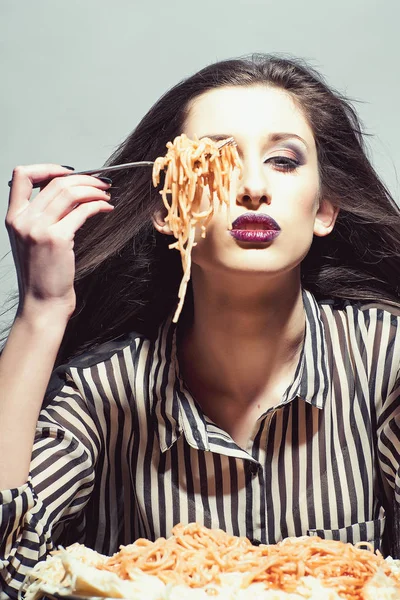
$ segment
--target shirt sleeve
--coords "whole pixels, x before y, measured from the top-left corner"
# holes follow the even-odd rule
[[[22,487],[0,492],[0,588],[11,598],[17,598],[18,591],[28,570],[47,555],[54,547],[54,530],[61,525],[77,517],[87,503],[93,489],[95,465],[98,453],[98,439],[95,426],[84,399],[71,380],[59,392],[40,414],[33,448],[29,479]]]
[[[381,413],[378,416],[378,455],[381,471],[390,489],[393,490],[395,503],[400,507],[400,374],[398,374],[395,383],[383,404]]]

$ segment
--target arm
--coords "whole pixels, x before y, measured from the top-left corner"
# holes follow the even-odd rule
[[[68,383],[40,414],[36,430],[29,478],[27,482],[17,488],[0,492],[0,588],[12,598],[17,597],[17,593],[29,568],[44,558],[54,547],[54,528],[76,517],[84,508],[92,493],[94,482],[94,469],[97,458],[97,448],[93,440],[97,439],[96,430],[85,401],[79,393],[74,384]],[[75,429],[78,420],[79,430]]]
[[[1,425],[0,448],[0,490],[22,486],[27,480],[36,424],[45,392],[64,332],[67,320],[65,315],[54,312],[43,313],[36,316],[19,315],[16,319],[0,359],[0,421]]]
[[[400,379],[397,379],[396,383],[384,403],[383,409],[378,419],[378,455],[381,471],[389,488],[391,487],[395,503],[400,506]]]
[[[15,168],[6,222],[17,272],[20,299],[18,313],[0,360],[0,489],[17,487],[26,482],[29,466],[35,427],[41,405],[57,353],[61,343],[67,322],[75,308],[74,277],[75,272],[74,237],[76,230],[91,216],[100,212],[109,212],[112,208],[107,201],[109,184],[97,178],[86,176],[59,177],[69,171],[54,164]],[[32,201],[30,199],[34,183],[51,180]]]
[[[383,497],[381,500],[387,512],[388,521],[387,522],[388,532],[386,536],[389,544],[388,552],[395,558],[400,558],[400,378],[398,377],[378,411],[377,444],[377,454],[382,486]]]

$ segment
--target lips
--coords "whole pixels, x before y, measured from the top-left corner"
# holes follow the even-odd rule
[[[232,230],[230,230],[230,234],[239,241],[265,243],[272,241],[280,234],[281,229],[276,221],[271,216],[258,213],[245,213],[237,218],[232,224]]]

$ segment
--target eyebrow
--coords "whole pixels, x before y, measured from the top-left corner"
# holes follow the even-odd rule
[[[307,142],[303,138],[298,135],[294,133],[284,132],[274,132],[265,137],[270,142],[275,143],[286,140],[294,138],[300,140],[304,144],[307,149],[309,149]],[[228,138],[229,137],[235,137],[230,134],[219,134],[217,135],[207,135],[201,136],[202,138],[207,137],[215,141],[220,141]]]

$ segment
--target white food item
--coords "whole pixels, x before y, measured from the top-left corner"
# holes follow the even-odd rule
[[[182,585],[172,587],[168,596],[168,600],[306,600],[342,600],[335,591],[330,590],[323,586],[319,580],[309,576],[301,578],[297,593],[290,593],[278,590],[266,590],[263,583],[255,583],[251,584],[246,588],[241,588],[241,584],[243,575],[239,573],[232,573],[221,577],[221,586],[209,585],[204,588],[192,588]]]
[[[400,559],[394,559],[390,556],[389,556],[385,559],[388,564],[391,570],[399,579],[400,581]]]
[[[103,564],[109,558],[79,544],[75,544],[66,549],[61,550],[35,566],[27,578],[25,589],[25,600],[38,600],[45,593],[65,595],[71,594],[78,590],[81,595],[134,600],[205,600],[343,600],[336,591],[328,589],[319,579],[311,576],[301,577],[296,592],[291,593],[278,590],[267,590],[262,582],[252,583],[247,587],[242,589],[243,573],[226,573],[221,575],[221,584],[210,584],[202,588],[191,588],[184,585],[165,584],[155,576],[146,574],[135,568],[130,572],[131,580],[122,580],[113,572],[97,569],[95,565]],[[399,586],[380,569],[365,587],[365,600],[399,600]],[[400,561],[389,557],[386,562],[400,581]]]
[[[165,584],[156,577],[145,574],[138,574],[132,581],[119,578],[117,574],[106,570],[99,570],[92,566],[84,565],[77,559],[66,553],[61,555],[61,559],[65,568],[69,573],[73,573],[73,587],[79,590],[81,595],[92,596],[104,596],[104,590],[106,590],[107,596],[114,598],[138,598],[142,598],[145,594],[146,600],[157,600],[164,597],[165,588]]]
[[[24,598],[28,600],[35,600],[43,596],[43,592],[47,592],[51,594],[58,593],[61,587],[68,591],[67,593],[72,593],[71,578],[65,570],[62,559],[62,554],[72,554],[82,565],[98,565],[106,561],[108,557],[97,552],[78,543],[75,543],[67,548],[56,552],[48,556],[46,560],[37,563],[26,578],[23,588],[25,592]]]
[[[365,600],[399,600],[399,588],[390,578],[386,576],[384,572],[380,569],[365,586],[364,591]],[[390,565],[395,574],[391,563]],[[400,570],[398,566],[394,567]],[[393,559],[390,560],[394,563]]]

